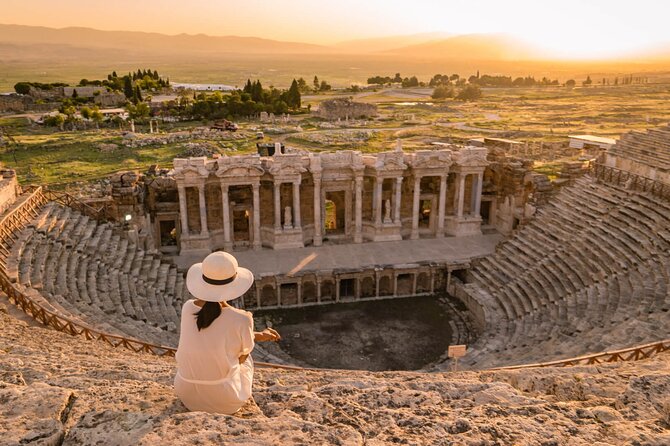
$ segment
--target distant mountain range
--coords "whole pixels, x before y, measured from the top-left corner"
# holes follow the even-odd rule
[[[339,51],[357,54],[384,52],[406,47],[412,45],[426,44],[443,40],[453,36],[452,34],[434,32],[436,33],[425,33],[409,35],[393,36],[363,39],[359,39],[342,42],[333,45],[335,49]]]
[[[445,33],[431,33],[352,40],[332,45],[321,45],[299,42],[287,42],[256,37],[193,35],[186,34],[172,35],[125,31],[104,31],[87,28],[73,27],[60,29],[32,26],[0,24],[0,56],[16,61],[64,57],[94,53],[99,57],[107,55],[115,60],[126,55],[182,56],[187,55],[279,55],[283,54],[338,55],[352,55],[371,54],[382,57],[398,57],[416,59],[487,61],[529,61],[549,58],[545,52],[519,39],[503,34],[486,34],[452,35]],[[643,57],[655,60],[670,59],[670,47],[661,45],[627,58],[633,60]]]
[[[522,60],[535,60],[543,58],[542,52],[521,40],[504,34],[473,34],[469,35],[459,35],[435,41],[425,42],[388,50],[387,53],[418,58],[435,58],[449,60],[460,60],[465,59],[499,61]]]
[[[186,52],[207,53],[243,53],[250,54],[269,53],[273,54],[286,53],[317,53],[331,50],[326,47],[306,43],[284,42],[254,37],[193,35],[184,34],[174,35],[125,31],[103,31],[87,28],[74,27],[59,29],[18,25],[0,25],[0,43],[26,46],[40,44],[77,48],[90,48],[112,50],[126,50],[134,52],[163,53],[182,53]]]

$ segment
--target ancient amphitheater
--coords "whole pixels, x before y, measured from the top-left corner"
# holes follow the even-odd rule
[[[114,175],[110,197],[86,200],[32,186],[19,187],[12,170],[1,172],[0,285],[6,297],[0,316],[0,419],[0,444],[191,444],[195,443],[288,444],[670,444],[670,335],[670,127],[626,134],[609,152],[600,154],[594,162],[570,166],[554,186],[530,170],[529,162],[506,155],[502,148],[451,147],[407,153],[401,149],[374,155],[351,152],[175,160],[173,169]],[[444,345],[473,340],[461,364],[471,371],[449,373],[452,363],[445,358],[417,372],[343,371],[296,367],[290,356],[258,348],[254,353],[260,361],[254,400],[234,417],[187,413],[170,391],[180,307],[189,296],[182,279],[185,265],[213,249],[231,250],[255,272],[256,283],[239,304],[250,310],[284,309],[449,294],[461,303],[452,309],[458,322]]]

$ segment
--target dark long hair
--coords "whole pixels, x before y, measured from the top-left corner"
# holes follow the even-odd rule
[[[220,303],[216,302],[205,302],[201,310],[194,314],[197,319],[196,323],[199,331],[210,326],[213,321],[217,319],[220,315],[222,310]]]

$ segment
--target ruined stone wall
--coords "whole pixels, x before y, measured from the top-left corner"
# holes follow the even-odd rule
[[[338,99],[327,100],[320,103],[318,112],[318,116],[324,119],[332,120],[343,119],[353,119],[377,116],[377,107],[373,104],[358,103],[348,99],[336,98]]]
[[[617,154],[605,153],[603,164],[609,167],[613,167],[622,170],[644,177],[649,178],[668,184],[670,184],[670,170],[651,165],[637,160],[622,157]]]
[[[102,93],[102,94],[95,96],[94,99],[95,104],[104,107],[113,107],[122,105],[126,102],[126,98],[124,94],[118,93]]]
[[[36,100],[39,99],[47,101],[57,100],[63,97],[63,88],[55,88],[48,90],[39,89],[31,86],[29,90],[29,96]]]
[[[63,87],[62,92],[63,96],[67,97],[71,97],[76,89],[78,97],[87,98],[93,97],[97,93],[102,94],[107,91],[105,87],[97,86],[78,86],[74,87]]]
[[[25,111],[30,108],[34,101],[30,97],[26,96],[16,95],[13,94],[9,95],[0,95],[0,112],[21,112]]]
[[[7,209],[14,203],[17,197],[21,192],[21,190],[17,180],[15,171],[11,169],[1,169],[0,174],[2,177],[0,180],[0,213],[4,212]]]
[[[501,233],[508,234],[514,229],[516,223],[523,223],[532,217],[535,206],[547,203],[549,198],[554,191],[553,185],[545,175],[533,172],[533,160],[519,158],[507,155],[502,149],[489,149],[488,159],[490,163],[485,172],[484,178],[483,191],[484,196],[492,197],[493,215],[490,215],[492,222]]]
[[[137,172],[120,172],[115,174],[110,177],[111,189],[111,195],[115,204],[115,208],[112,217],[120,222],[126,215],[131,215],[134,219],[144,215],[144,182],[142,178]]]

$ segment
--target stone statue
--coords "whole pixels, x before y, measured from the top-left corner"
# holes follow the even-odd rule
[[[284,210],[284,229],[292,229],[293,226],[292,221],[292,209],[290,206],[286,206]]]
[[[401,152],[403,151],[403,147],[402,142],[400,139],[397,139],[396,142],[396,146],[395,151],[397,152]]]
[[[390,218],[391,208],[391,204],[389,199],[386,199],[384,205],[384,217],[383,222],[386,224],[392,223],[391,216]]]

